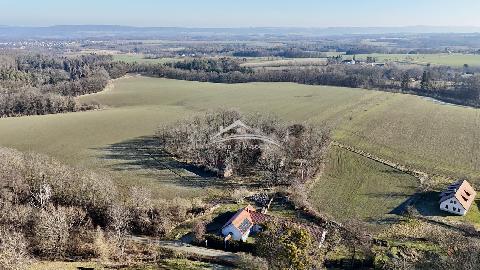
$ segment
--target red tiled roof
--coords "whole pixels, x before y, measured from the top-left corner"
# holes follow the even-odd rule
[[[249,210],[253,209],[254,208],[249,205],[248,206],[237,211],[237,212],[224,226],[224,227],[228,226],[232,224],[239,230],[243,233],[245,233],[253,224],[252,218],[251,218]],[[241,225],[246,221],[244,220],[249,220],[250,224],[247,229],[241,230]]]
[[[271,216],[259,212],[253,211],[249,211],[251,218],[254,224],[262,224],[270,220],[271,220]]]
[[[262,224],[271,219],[272,217],[268,215],[258,212],[250,205],[249,205],[244,208],[238,210],[236,214],[224,225],[224,227],[228,226],[232,224],[243,233],[247,230],[252,226],[256,224]],[[248,220],[250,222],[250,226],[246,229],[240,227],[246,227],[241,225],[243,224],[241,223],[248,223],[244,220]]]

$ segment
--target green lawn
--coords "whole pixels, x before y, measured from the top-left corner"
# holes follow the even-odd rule
[[[345,220],[351,218],[356,218],[367,221],[377,221],[393,216],[389,215],[399,213],[394,209],[399,209],[404,202],[414,193],[418,184],[418,180],[411,176],[384,165],[343,149],[333,147],[329,154],[329,161],[324,174],[315,184],[309,194],[311,203],[319,210],[327,213],[339,220]]]
[[[252,83],[231,85],[180,81],[136,76],[115,81],[112,90],[79,98],[83,102],[98,102],[107,106],[104,110],[53,115],[0,119],[0,145],[15,148],[24,151],[33,151],[47,154],[73,165],[108,172],[122,185],[145,185],[152,188],[157,196],[166,198],[179,197],[198,197],[219,189],[218,183],[204,180],[200,186],[189,171],[180,171],[186,178],[179,178],[171,172],[149,162],[141,151],[141,147],[155,131],[158,125],[218,107],[232,107],[247,111],[274,112],[287,121],[308,121],[312,123],[325,124],[332,128],[335,139],[392,160],[396,160],[433,172],[441,172],[455,177],[467,176],[475,183],[480,183],[480,110],[439,104],[414,96],[340,87],[311,86],[288,83]]]

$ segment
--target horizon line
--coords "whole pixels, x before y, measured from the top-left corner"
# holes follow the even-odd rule
[[[480,28],[480,26],[468,25],[408,25],[386,26],[319,26],[152,26],[154,25],[148,26],[133,25],[123,24],[61,24],[39,25],[20,25],[4,24],[0,24],[0,27],[10,27],[33,28],[47,28],[54,27],[77,26],[86,26],[109,27],[120,27],[143,28],[180,28],[203,29],[233,29],[256,28],[279,29],[291,28],[310,29],[319,29],[342,28],[418,28],[422,27],[437,28]]]

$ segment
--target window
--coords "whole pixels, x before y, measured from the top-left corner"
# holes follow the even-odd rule
[[[466,191],[464,191],[467,196],[470,196],[470,193]]]
[[[456,201],[453,201],[454,204],[456,204]]]
[[[445,209],[448,209],[448,205],[445,205]]]
[[[453,203],[452,199],[451,201],[450,199],[450,203]]]
[[[242,233],[245,233],[252,225],[252,223],[246,218],[245,218],[238,228]]]
[[[453,211],[456,211],[456,207],[453,207]]]
[[[468,201],[468,199],[463,196],[462,194],[461,196],[464,201]]]
[[[456,210],[458,211],[456,212],[460,212],[460,208]]]

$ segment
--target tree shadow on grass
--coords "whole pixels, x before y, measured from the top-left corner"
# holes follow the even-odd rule
[[[155,136],[144,136],[97,148],[92,149],[100,152],[100,159],[115,161],[113,164],[106,166],[113,171],[142,171],[142,174],[151,177],[156,177],[158,181],[168,182],[182,186],[191,187],[216,187],[220,188],[241,186],[242,184],[224,179],[218,178],[216,174],[193,165],[178,161],[166,152],[162,150],[160,143]],[[167,180],[165,175],[168,175]]]

